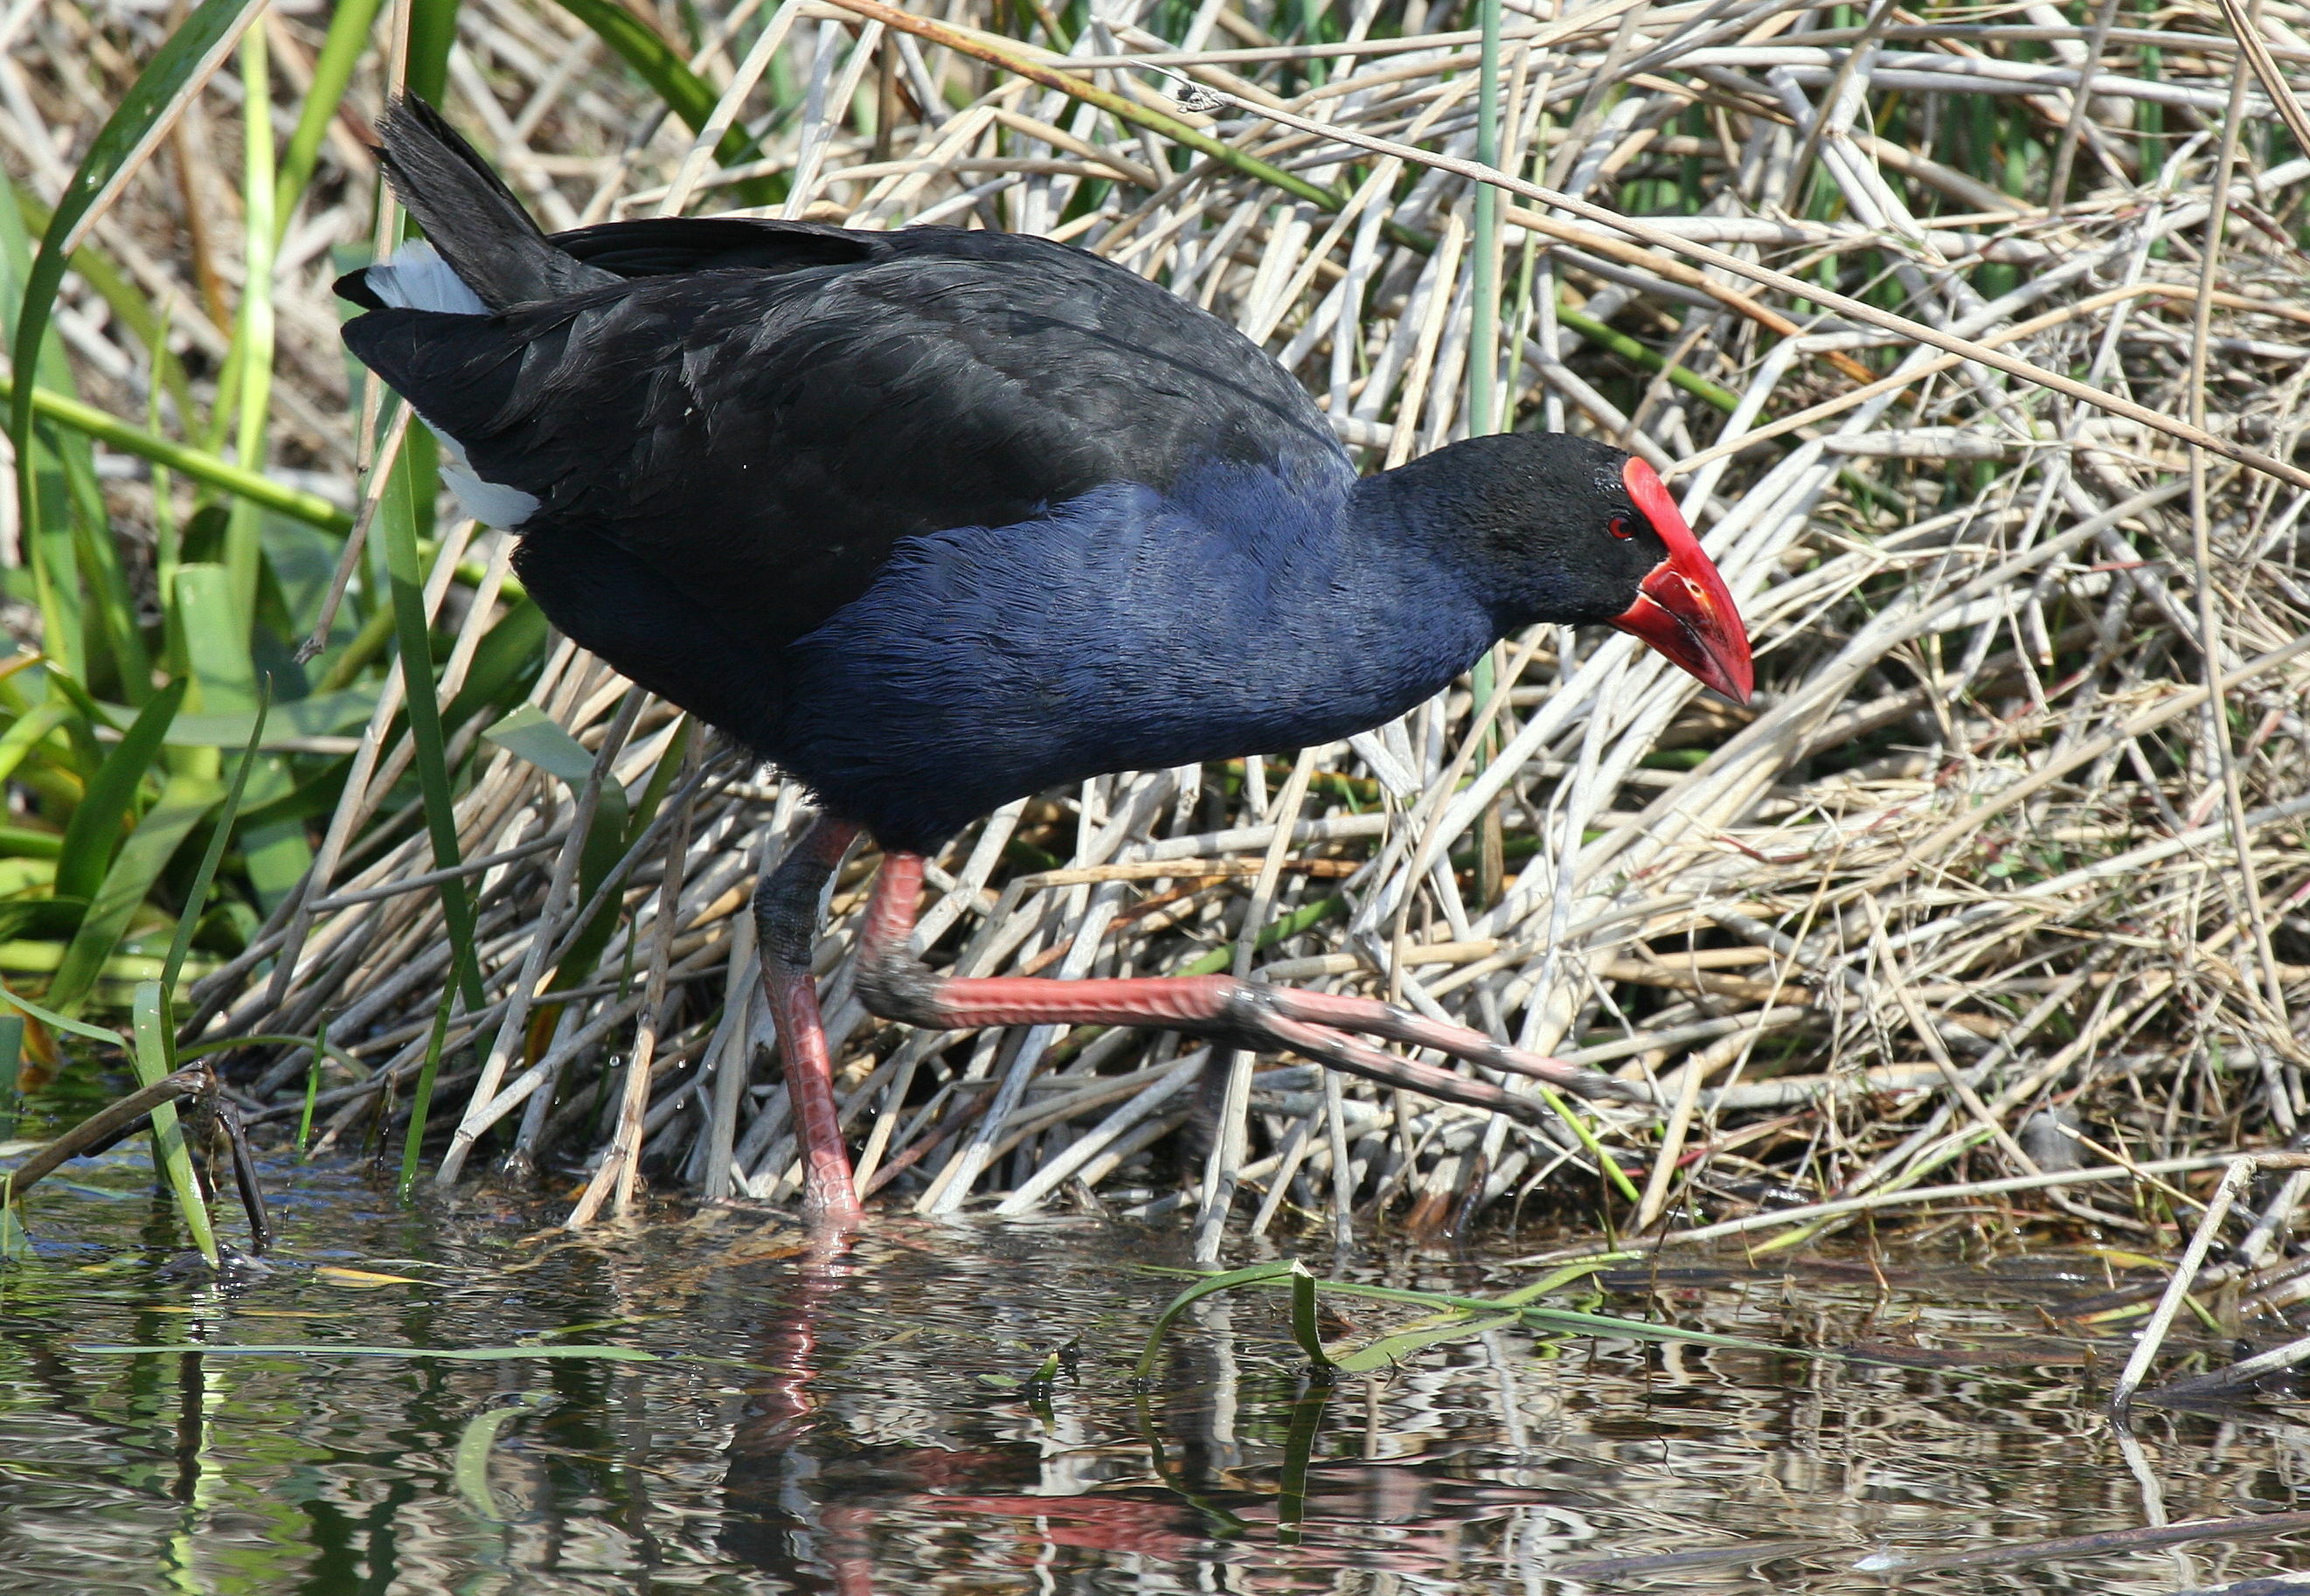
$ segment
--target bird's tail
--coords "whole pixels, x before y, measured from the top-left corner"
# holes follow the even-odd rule
[[[383,163],[392,188],[455,275],[491,311],[623,281],[614,274],[580,262],[552,244],[491,168],[432,107],[412,94],[393,101],[378,125],[384,141]],[[369,283],[385,302],[410,304],[386,282]],[[394,266],[370,269],[382,274],[400,269],[398,258]]]

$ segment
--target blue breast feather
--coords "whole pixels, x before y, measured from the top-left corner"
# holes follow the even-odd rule
[[[1367,730],[1444,686],[1497,636],[1493,618],[1466,582],[1402,530],[1359,515],[1353,477],[1292,484],[1270,470],[1212,465],[1164,495],[1139,483],[1111,483],[1020,525],[950,530],[905,542],[866,594],[790,648],[776,759],[840,813],[863,822],[889,846],[927,848],[1004,801],[1098,774],[1293,749]]]

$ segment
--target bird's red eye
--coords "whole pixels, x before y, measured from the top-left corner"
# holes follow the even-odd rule
[[[1616,516],[1608,522],[1607,529],[1611,535],[1618,540],[1625,541],[1633,537],[1633,529],[1628,517]]]

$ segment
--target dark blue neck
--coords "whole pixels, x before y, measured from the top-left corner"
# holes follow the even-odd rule
[[[1181,594],[1201,594],[1183,614],[1193,628],[1184,639],[1173,629],[1168,646],[1187,642],[1189,656],[1237,677],[1229,724],[1253,720],[1274,727],[1261,748],[1279,750],[1333,740],[1386,720],[1439,691],[1500,634],[1496,606],[1481,589],[1482,576],[1441,556],[1447,546],[1428,522],[1436,507],[1397,489],[1387,475],[1290,486],[1262,472],[1217,470],[1173,490],[1167,505],[1192,518],[1204,535],[1160,538],[1170,585]],[[1231,574],[1202,569],[1196,546],[1215,533],[1233,554]]]

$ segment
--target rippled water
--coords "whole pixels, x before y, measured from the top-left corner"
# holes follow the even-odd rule
[[[1753,1267],[1738,1255],[1609,1278],[1600,1310],[1804,1346],[1865,1344],[1890,1364],[1504,1331],[1417,1352],[1387,1375],[1311,1388],[1275,1293],[1215,1298],[1184,1319],[1149,1390],[1131,1380],[1151,1321],[1179,1287],[1180,1232],[1087,1221],[1002,1227],[878,1222],[832,1271],[812,1269],[760,1215],[664,1216],[626,1238],[576,1240],[546,1229],[552,1210],[404,1210],[348,1168],[269,1167],[282,1237],[271,1263],[220,1287],[183,1257],[140,1149],[123,1148],[34,1194],[34,1260],[0,1266],[0,1592],[2178,1592],[2310,1568],[2302,1535],[1885,1577],[1855,1568],[1870,1555],[1973,1552],[2144,1525],[2149,1488],[2175,1521],[2301,1508],[2306,1438],[2281,1404],[2226,1418],[2147,1415],[2144,1479],[2128,1470],[2098,1414],[2118,1340],[2086,1341],[2039,1310],[2109,1288],[2103,1258],[1930,1255],[1898,1271],[1839,1257]],[[1397,1285],[1494,1293],[1535,1279],[1505,1238],[1475,1257],[1365,1257],[1335,1272]],[[460,1362],[341,1355],[95,1351],[196,1343],[456,1349],[549,1344],[642,1349],[647,1363],[579,1357]],[[1326,1333],[1361,1339],[1415,1316],[1391,1305],[1333,1298],[1343,1315]],[[1072,1340],[1077,1354],[1042,1403],[1025,1382],[1046,1353]]]

